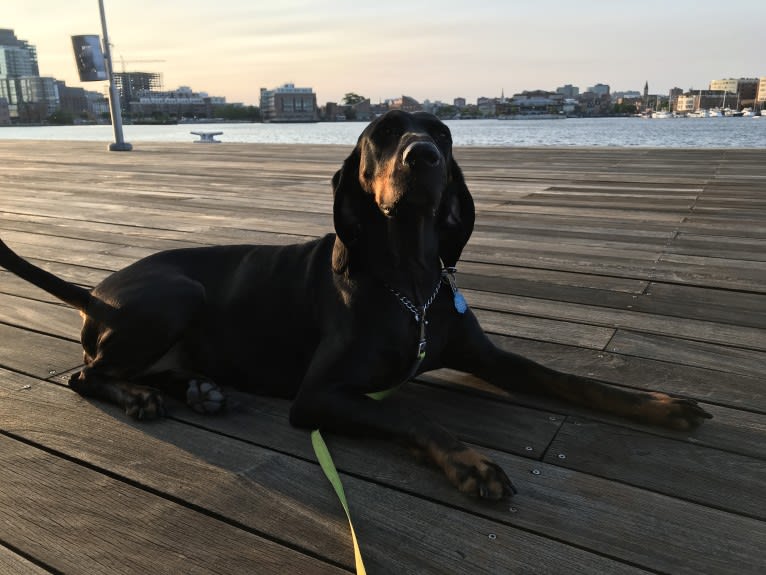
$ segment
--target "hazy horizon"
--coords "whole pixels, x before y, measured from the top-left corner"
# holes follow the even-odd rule
[[[376,101],[403,95],[448,102],[459,96],[473,103],[479,96],[496,97],[534,89],[553,90],[568,83],[583,89],[598,83],[610,84],[612,91],[642,90],[648,80],[650,93],[666,94],[672,87],[705,89],[713,79],[766,76],[763,29],[766,24],[766,2],[751,0],[735,3],[736,9],[708,0],[644,1],[638,5],[606,0],[552,1],[536,4],[497,0],[473,2],[392,0],[382,5],[357,3],[350,0],[283,0],[279,3],[240,0],[165,2],[104,0],[116,71],[126,70],[162,72],[165,90],[183,85],[235,102],[258,105],[260,87],[273,88],[288,82],[315,90],[319,104],[341,100],[346,92],[355,92]],[[97,0],[14,2],[1,10],[0,28],[8,28],[37,48],[40,74],[66,81],[68,85],[101,91],[103,83],[79,83],[69,37],[78,34],[102,34]]]

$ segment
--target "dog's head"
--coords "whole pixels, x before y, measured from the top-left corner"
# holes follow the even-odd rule
[[[370,251],[371,241],[380,245],[386,235],[389,252],[398,252],[402,246],[403,231],[417,227],[427,243],[429,238],[438,245],[438,254],[446,266],[454,266],[474,228],[474,205],[460,170],[452,155],[452,141],[449,129],[434,116],[424,113],[412,114],[400,111],[391,111],[371,122],[359,137],[356,147],[333,178],[334,200],[334,221],[337,236],[332,268],[339,273],[347,270],[360,250]],[[399,253],[391,253],[396,260]]]

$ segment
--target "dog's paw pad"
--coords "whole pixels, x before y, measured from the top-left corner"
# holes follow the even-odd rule
[[[503,470],[496,464],[471,449],[466,449],[453,454],[448,459],[447,476],[458,488],[461,492],[484,499],[496,500],[511,497],[518,492]]]
[[[649,420],[653,423],[684,431],[696,428],[706,419],[714,417],[706,411],[694,400],[669,396],[661,393],[652,393],[650,402],[648,402]]]
[[[164,415],[165,411],[163,400],[161,395],[157,390],[147,387],[130,387],[123,394],[123,401],[126,414],[135,419],[144,421],[155,419]]]
[[[209,414],[215,413],[220,411],[224,408],[226,401],[225,396],[217,385],[209,381],[205,380],[191,379],[188,384],[186,395],[188,405],[198,413]]]

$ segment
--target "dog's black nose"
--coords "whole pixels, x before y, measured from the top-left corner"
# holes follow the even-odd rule
[[[439,165],[441,160],[441,154],[438,149],[433,143],[426,141],[417,141],[409,144],[402,153],[402,162],[410,168],[423,167],[433,168]]]

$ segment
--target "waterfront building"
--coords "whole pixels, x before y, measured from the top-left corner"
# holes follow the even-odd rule
[[[675,87],[670,90],[669,95],[669,111],[677,111],[677,102],[679,97],[683,95],[684,91],[682,88]]]
[[[453,106],[459,109],[461,109],[465,108],[467,104],[466,99],[461,97],[458,97],[453,99]]]
[[[35,46],[24,40],[18,39],[12,29],[0,29],[0,77],[6,77],[39,76],[39,71],[36,49]]]
[[[575,99],[579,97],[580,92],[579,88],[569,84],[563,86],[556,89],[556,93],[560,94],[566,99]]]
[[[260,106],[262,121],[267,122],[314,122],[318,120],[317,100],[312,88],[297,87],[292,83],[287,83],[274,89],[260,88]]]
[[[766,77],[760,77],[759,80],[759,84],[757,93],[756,98],[756,102],[758,106],[762,109],[766,106]]]
[[[8,100],[4,98],[0,98],[0,126],[6,125],[10,125],[11,121],[10,116]]]
[[[85,89],[78,87],[69,87],[62,81],[57,81],[57,87],[59,96],[60,108],[63,112],[70,114],[75,118],[82,118],[88,115],[88,101]]]
[[[575,117],[579,115],[579,101],[574,98],[565,98],[563,102],[562,108],[561,112],[568,117]]]
[[[370,98],[366,98],[352,104],[339,104],[336,102],[327,102],[324,107],[320,112],[323,121],[331,122],[346,121],[369,121],[372,117]]]
[[[481,116],[494,116],[497,114],[496,107],[500,99],[496,98],[479,97],[477,100],[477,108]]]
[[[367,98],[350,106],[350,115],[349,119],[360,121],[370,121],[371,117],[371,103],[369,98]]]
[[[590,92],[598,96],[598,97],[607,96],[610,94],[610,86],[606,84],[599,83],[586,89],[586,92]]]
[[[370,118],[376,118],[386,113],[390,110],[386,101],[382,101],[375,104],[370,104]]]
[[[163,89],[163,82],[161,73],[147,72],[117,72],[113,74],[116,87],[119,93],[121,106],[125,109],[130,108],[130,103],[137,99],[141,93],[156,91],[160,93]]]
[[[693,91],[693,90],[677,96],[675,111],[682,114],[715,108],[724,108],[728,101],[734,106],[736,102],[737,94],[720,90],[703,90]]]
[[[710,81],[709,90],[714,91],[720,91],[736,95],[734,100],[726,102],[726,106],[733,108],[736,106],[742,107],[747,106],[752,106],[756,99],[759,83],[758,78],[731,78]]]
[[[416,112],[424,110],[419,102],[413,98],[405,95],[400,96],[402,97],[392,99],[387,101],[389,110],[402,110],[408,112]]]
[[[12,29],[0,29],[0,98],[7,100],[9,114],[12,121],[41,121],[58,106],[58,96],[55,81],[51,78],[40,78],[36,49],[32,44],[16,37]]]
[[[438,115],[439,111],[449,109],[454,109],[454,106],[452,104],[448,104],[440,100],[432,101],[427,99],[422,102],[421,106],[423,111],[431,114]]]
[[[90,115],[94,118],[105,118],[111,121],[110,116],[110,111],[109,102],[105,95],[96,91],[85,90],[85,95],[87,102],[87,109]]]
[[[642,93],[636,90],[629,90],[627,91],[612,92],[611,95],[612,100],[615,101],[620,99],[635,100],[641,100],[643,97]]]
[[[59,98],[58,87],[55,79],[51,77],[29,76],[23,76],[17,79],[18,99],[16,110],[19,121],[31,123],[42,123],[59,108]]]
[[[500,102],[496,104],[496,113],[499,118],[531,117],[557,117],[563,114],[566,99],[563,94],[556,92],[556,93],[540,90],[533,91],[525,91],[521,93],[515,94],[509,102]]]
[[[690,93],[686,93],[679,96],[676,100],[675,108],[675,112],[682,114],[686,114],[694,112],[698,109],[697,106],[697,98],[695,94]]]
[[[89,91],[79,87],[68,87],[64,81],[56,81],[59,100],[59,109],[64,113],[70,115],[75,123],[92,122],[96,122],[102,119],[109,117],[109,108],[108,101],[104,94],[94,91]]]
[[[587,91],[581,94],[578,99],[579,105],[579,114],[586,117],[597,117],[609,115],[613,107],[609,90],[609,86],[601,84],[593,87],[589,87]]]
[[[182,86],[175,90],[169,91],[147,90],[141,90],[134,92],[128,108],[130,115],[133,119],[159,118],[177,121],[182,118],[214,118],[214,107],[226,105],[225,97],[212,97],[204,92],[194,92],[190,87]]]
[[[720,90],[728,92],[737,92],[739,81],[738,79],[728,78],[730,79],[725,79],[715,80],[711,81],[709,85],[709,90]]]

